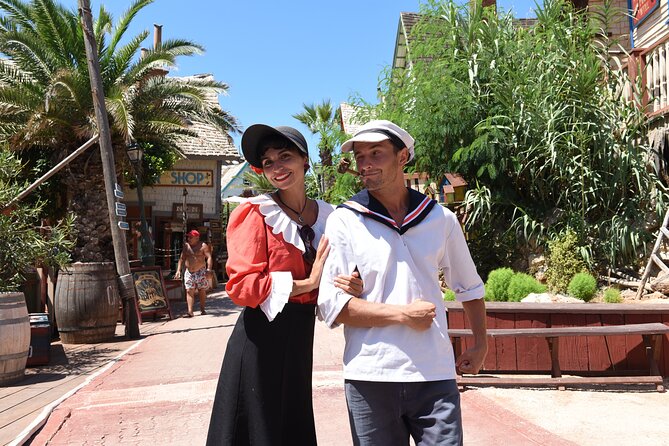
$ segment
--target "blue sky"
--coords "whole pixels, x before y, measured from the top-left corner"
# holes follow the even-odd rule
[[[230,86],[228,95],[220,98],[221,107],[236,116],[244,127],[257,123],[295,126],[308,137],[312,158],[315,153],[316,139],[310,137],[306,128],[291,116],[301,111],[303,103],[317,103],[329,98],[334,105],[347,100],[353,94],[358,94],[367,100],[374,101],[379,76],[383,68],[391,64],[400,12],[419,12],[419,0],[344,0],[324,2],[311,0],[274,1],[268,0],[240,0],[233,2],[222,0],[157,0],[138,15],[127,35],[134,35],[143,29],[153,30],[154,23],[163,25],[163,39],[186,38],[203,45],[206,51],[203,55],[179,59],[179,69],[170,74],[180,76],[209,73]],[[533,0],[510,1],[498,1],[498,7],[505,10],[512,9],[516,17],[532,17]],[[130,0],[91,0],[95,17],[101,2],[117,18],[130,5]],[[76,8],[77,0],[63,0],[63,4]],[[232,135],[238,147],[241,135]],[[152,44],[152,36],[146,40],[146,47]]]

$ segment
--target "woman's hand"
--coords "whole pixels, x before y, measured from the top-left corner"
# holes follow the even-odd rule
[[[314,263],[313,263],[311,272],[309,277],[309,281],[313,284],[313,289],[318,288],[321,278],[325,262],[330,251],[329,241],[326,236],[322,236],[319,242]]]
[[[346,293],[355,297],[360,297],[363,291],[363,282],[358,271],[354,271],[351,275],[346,275],[342,274],[337,276],[334,280],[334,286],[341,289]]]

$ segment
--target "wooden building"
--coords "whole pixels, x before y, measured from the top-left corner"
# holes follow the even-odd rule
[[[649,139],[653,164],[656,171],[663,179],[665,184],[669,184],[669,28],[669,5],[659,0],[630,0],[629,39],[631,48],[629,60],[622,67],[629,77],[625,90],[627,97],[631,100],[641,99],[640,106],[645,108],[650,124]]]
[[[221,194],[223,169],[242,165],[243,161],[230,136],[205,123],[193,122],[189,128],[196,133],[197,137],[183,137],[179,145],[184,157],[176,162],[174,166],[163,174],[155,185],[143,188],[144,208],[146,219],[151,230],[155,248],[156,264],[162,266],[164,270],[175,271],[184,238],[184,230],[197,229],[202,235],[202,239],[212,244],[215,260],[222,257],[220,250],[222,246],[221,209]],[[140,213],[135,189],[125,190],[125,201],[128,211],[127,221],[132,225],[138,220]],[[220,277],[225,267],[219,261],[215,261],[215,269]],[[218,97],[213,94],[207,100],[219,107]],[[184,221],[183,204],[186,203],[186,218]],[[211,75],[200,75],[197,77],[207,77]]]

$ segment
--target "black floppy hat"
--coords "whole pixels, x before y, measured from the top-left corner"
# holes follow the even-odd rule
[[[307,143],[303,135],[297,130],[291,127],[283,126],[272,127],[264,124],[255,124],[246,129],[242,136],[241,145],[243,154],[246,160],[253,166],[262,169],[262,165],[259,151],[260,149],[259,145],[261,141],[270,136],[279,136],[287,139],[297,147],[299,151],[308,156],[308,148]]]

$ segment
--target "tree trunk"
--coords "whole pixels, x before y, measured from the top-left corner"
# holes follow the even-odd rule
[[[321,163],[323,168],[324,193],[326,193],[334,186],[335,182],[335,178],[334,173],[332,168],[333,164],[333,160],[332,151],[329,147],[321,150],[319,155],[321,159]]]
[[[72,162],[64,179],[68,189],[68,210],[76,215],[75,227],[77,231],[77,242],[72,256],[74,261],[89,262],[115,262],[104,184],[100,152],[96,149]]]

